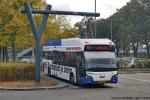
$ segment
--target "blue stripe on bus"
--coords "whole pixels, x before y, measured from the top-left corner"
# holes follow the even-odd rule
[[[47,41],[44,45],[45,46],[61,46],[62,45],[61,40],[51,40]]]

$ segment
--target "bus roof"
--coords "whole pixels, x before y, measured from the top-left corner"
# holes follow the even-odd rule
[[[69,39],[54,40],[50,40],[45,43],[43,47],[43,51],[47,51],[48,49],[48,51],[62,49],[63,51],[70,50],[72,49],[69,47],[73,47],[74,50],[77,50],[82,51],[83,50],[85,45],[114,45],[114,43],[109,39],[101,38],[103,39],[87,39],[73,38],[67,38]]]

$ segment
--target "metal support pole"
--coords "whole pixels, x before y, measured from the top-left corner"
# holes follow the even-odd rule
[[[26,12],[31,25],[34,36],[36,39],[40,36],[38,36],[38,31],[36,27],[34,19],[32,15],[32,13],[29,3],[27,2],[28,3],[24,3],[25,10]]]
[[[41,81],[40,78],[41,80],[40,73],[40,66],[41,58],[40,60],[41,56],[40,58],[41,54],[40,41],[40,39],[37,39],[35,42],[36,46],[35,47],[35,66],[36,64],[35,68],[36,66],[35,71],[35,82],[41,82]]]
[[[94,22],[95,26],[95,39],[96,37],[97,32],[96,25],[96,15],[95,18],[95,24]],[[95,1],[95,14],[96,12],[96,0]]]
[[[42,10],[32,9],[31,12],[32,10],[32,14],[51,14],[64,15],[76,15],[80,16],[78,15],[83,16],[88,16],[99,17],[100,15],[100,13],[96,13],[84,12],[78,12],[64,11],[58,11],[46,10]],[[26,13],[26,10],[21,10],[21,13]]]
[[[40,60],[41,56],[41,51],[40,42],[42,35],[42,34],[44,30],[44,28],[46,24],[49,14],[44,14],[43,20],[42,21],[40,25],[39,32],[38,31],[35,24],[34,18],[33,18],[31,9],[29,3],[25,3],[24,6],[25,6],[25,10],[28,16],[32,29],[35,39],[35,82],[40,82],[41,81],[40,78],[40,66],[41,58]],[[51,5],[47,5],[46,10],[51,10]]]

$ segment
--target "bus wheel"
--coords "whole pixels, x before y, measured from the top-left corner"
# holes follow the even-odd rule
[[[74,75],[71,73],[70,76],[70,83],[74,85],[75,81]]]
[[[49,67],[48,70],[48,76],[51,76],[51,71]]]

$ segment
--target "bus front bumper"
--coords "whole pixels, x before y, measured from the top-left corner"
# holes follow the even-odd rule
[[[97,81],[99,82],[92,80],[94,79],[90,76],[85,76],[80,78],[80,84],[83,85],[97,84],[101,84],[110,83],[114,83],[114,84],[118,83],[118,75],[113,75],[110,80],[102,81]]]

